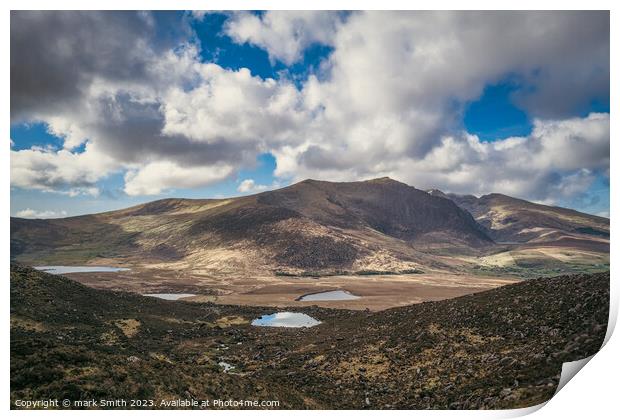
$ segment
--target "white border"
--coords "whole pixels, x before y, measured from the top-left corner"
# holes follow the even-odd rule
[[[472,0],[465,2],[442,0],[422,2],[408,2],[393,0],[372,1],[366,0],[317,0],[311,1],[255,0],[204,1],[190,0],[173,1],[167,0],[94,0],[87,2],[72,0],[51,2],[40,0],[9,1],[4,1],[5,11],[1,18],[4,64],[1,71],[3,75],[2,130],[8,136],[10,124],[10,88],[9,63],[10,9],[100,9],[123,10],[139,9],[152,10],[200,9],[223,10],[248,9],[315,9],[338,10],[410,9],[425,10],[462,10],[466,6],[471,9],[507,10],[540,9],[588,9],[611,10],[611,74],[618,75],[617,54],[618,23],[616,2],[595,0],[585,2],[530,0],[496,2],[492,1]],[[565,419],[602,418],[611,418],[612,413],[617,412],[618,356],[620,352],[620,343],[617,337],[611,336],[604,348],[556,396],[528,417],[534,419],[561,418]],[[153,412],[141,411],[131,413],[134,418],[169,417],[202,418],[215,416],[224,419],[250,418],[254,419],[269,418],[282,419],[294,416],[303,419],[314,419],[318,416],[332,418],[374,419],[378,416],[385,416],[391,419],[432,418],[469,418],[473,419],[514,417],[533,411],[526,410],[457,412],[453,411],[325,411],[318,413],[314,411],[280,411],[258,412],[254,411],[186,412]],[[6,411],[9,403],[9,239],[10,194],[9,189],[10,169],[8,153],[0,153],[0,166],[3,176],[0,220],[2,257],[0,263],[3,274],[3,292],[2,365],[6,376],[2,386]],[[612,274],[610,327],[615,324],[618,310],[618,288],[613,276],[617,252],[616,225],[612,219],[611,250]],[[82,418],[85,413],[64,411],[60,412],[10,411],[11,417],[20,418]],[[616,109],[618,94],[617,84],[612,76],[611,85],[611,109]],[[618,146],[611,140],[611,178],[614,178],[613,162],[618,162]],[[620,197],[615,193],[615,178],[611,186],[611,215],[618,204]],[[89,417],[99,418],[110,417],[110,412],[88,412]],[[618,128],[613,117],[611,123],[611,138],[615,140]]]

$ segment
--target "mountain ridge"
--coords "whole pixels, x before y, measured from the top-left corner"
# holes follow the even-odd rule
[[[566,234],[575,233],[583,233],[580,229],[589,228],[594,235],[609,238],[609,219],[600,216],[592,215],[572,209],[535,203],[522,199],[499,193],[491,193],[478,197],[471,195],[443,194],[458,205],[472,214],[480,224],[495,231],[491,236],[496,240],[531,240],[537,235],[531,235],[535,232],[521,232],[525,229],[540,228],[540,233],[545,229],[555,229],[562,231]],[[532,220],[527,220],[529,226],[522,226],[517,222],[525,223],[523,213],[528,213],[528,216],[536,217],[538,226],[532,226]],[[520,221],[510,219],[511,215],[520,212]],[[551,232],[547,230],[543,232],[547,235]]]
[[[581,263],[588,265],[589,253],[594,250],[596,263],[605,263],[605,254],[608,250],[609,220],[565,209],[544,206],[498,194],[480,197],[451,195],[435,190],[430,193],[386,177],[363,181],[338,183],[308,179],[280,189],[244,196],[220,199],[161,199],[119,210],[59,219],[29,219],[11,218],[11,255],[14,260],[29,263],[89,264],[112,262],[117,264],[163,266],[174,268],[210,270],[216,275],[318,272],[319,273],[369,271],[400,272],[420,270],[468,271],[480,265],[480,258],[500,252],[523,253],[523,250],[506,250],[500,246],[511,243],[528,248],[528,265],[532,247],[555,246],[564,249],[577,249]],[[565,257],[545,256],[545,250],[535,258],[558,262]]]

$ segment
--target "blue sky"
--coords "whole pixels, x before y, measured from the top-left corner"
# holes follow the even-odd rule
[[[486,86],[480,99],[467,105],[463,120],[464,125],[468,132],[478,135],[483,141],[487,141],[514,136],[526,136],[532,132],[532,121],[525,111],[515,106],[511,96],[512,92],[518,89],[518,85],[508,82]]]
[[[333,49],[328,46],[317,43],[311,45],[303,52],[303,60],[288,66],[280,61],[271,62],[267,51],[249,43],[241,44],[235,43],[230,37],[223,33],[223,27],[228,15],[221,13],[207,14],[202,21],[192,23],[196,35],[202,47],[200,57],[205,62],[214,62],[225,68],[236,70],[244,67],[249,69],[253,75],[263,78],[273,78],[288,77],[298,82],[305,80],[309,74],[320,75],[320,64],[330,53]]]
[[[377,169],[376,161],[363,167],[353,159],[344,159],[349,152],[354,156],[358,143],[361,150],[369,150],[363,139],[354,137],[342,139],[338,136],[348,136],[346,129],[362,124],[370,118],[362,116],[364,112],[376,104],[376,113],[384,112],[385,107],[380,97],[371,98],[369,104],[357,109],[357,103],[344,101],[346,111],[350,111],[348,118],[360,118],[359,122],[340,121],[342,128],[322,122],[323,127],[335,127],[332,131],[306,134],[307,128],[317,126],[316,120],[300,125],[293,134],[285,132],[292,140],[274,140],[280,133],[271,129],[250,146],[238,159],[218,160],[217,164],[231,168],[226,177],[215,182],[205,181],[203,186],[182,181],[179,186],[166,184],[155,194],[128,194],[126,187],[128,171],[139,171],[149,163],[137,160],[125,162],[117,167],[108,167],[96,176],[85,170],[87,181],[82,182],[71,172],[70,176],[59,174],[57,182],[52,169],[53,184],[42,180],[32,181],[34,168],[47,158],[54,165],[71,133],[66,122],[75,119],[75,126],[100,127],[91,121],[87,124],[80,121],[80,105],[73,109],[74,103],[91,104],[95,99],[86,97],[84,89],[67,100],[66,109],[73,110],[57,116],[55,107],[43,108],[44,100],[37,104],[37,92],[26,92],[34,98],[18,111],[12,107],[11,143],[12,159],[21,158],[30,149],[38,150],[38,163],[27,162],[26,170],[12,171],[12,176],[11,203],[11,215],[75,215],[121,208],[144,202],[166,197],[208,198],[233,196],[286,185],[301,178],[315,174],[319,177],[333,176],[339,179],[362,179],[384,174]],[[257,12],[243,16],[215,13],[196,18],[187,13],[155,13],[155,31],[144,36],[153,46],[154,55],[147,60],[156,60],[167,50],[180,51],[179,46],[190,44],[199,47],[199,54],[191,59],[198,64],[214,63],[224,69],[225,74],[233,76],[242,68],[247,68],[261,89],[276,89],[263,84],[270,78],[275,80],[275,85],[284,88],[291,84],[298,95],[297,105],[291,105],[292,121],[302,120],[300,116],[314,118],[326,110],[338,110],[327,115],[339,115],[338,98],[327,98],[323,104],[304,114],[298,108],[307,106],[309,80],[315,77],[325,95],[337,95],[339,91],[328,90],[337,83],[343,84],[341,90],[350,89],[346,84],[349,80],[343,76],[352,71],[343,59],[357,50],[345,51],[339,36],[346,31],[349,23],[367,16],[343,14],[324,16],[311,24],[326,22],[324,31],[312,34],[308,28],[294,26],[303,24],[304,20],[291,20],[291,27],[273,24],[279,17]],[[445,126],[435,126],[428,130],[430,134],[423,136],[415,132],[403,139],[412,143],[406,150],[441,151],[441,137],[463,132],[478,136],[480,143],[502,142],[509,137],[528,137],[528,150],[535,150],[537,146],[530,137],[537,121],[561,121],[571,125],[571,119],[585,119],[592,113],[609,114],[609,94],[605,92],[605,75],[576,87],[574,97],[567,97],[566,101],[573,101],[574,105],[556,113],[552,102],[544,111],[527,101],[527,95],[542,95],[557,88],[553,83],[567,83],[566,90],[583,73],[567,74],[563,73],[549,82],[541,76],[558,70],[553,62],[531,65],[535,70],[515,78],[515,71],[507,65],[506,71],[491,73],[482,84],[473,77],[462,80],[470,84],[466,90],[456,83],[454,92],[443,92],[441,85],[428,94],[447,96],[446,102],[456,103],[456,107],[446,107],[440,104],[430,108],[416,96],[419,88],[411,89],[411,110],[406,117],[393,117],[400,121],[421,110],[439,115],[446,121]],[[537,179],[557,179],[559,184],[579,174],[580,188],[564,188],[561,193],[550,193],[553,188],[543,185],[530,189],[520,186],[510,186],[507,191],[497,191],[533,200],[565,206],[596,214],[607,214],[609,207],[609,175],[604,162],[584,163],[583,169],[578,165],[567,168],[559,162],[558,169],[549,169],[549,174],[541,172]],[[444,175],[445,168],[435,174],[420,170],[420,175],[407,178],[408,169],[404,164],[389,170],[389,175],[399,178],[418,187],[435,187],[449,191],[481,194],[495,191],[502,185],[512,185],[509,173],[503,183],[492,183],[492,178],[476,185],[477,191],[457,180]],[[88,142],[111,155],[131,138],[104,142],[101,129],[84,128],[85,133],[77,146],[67,149],[74,155],[85,154]],[[391,65],[388,59],[377,63],[377,74],[385,73],[392,78],[377,76],[377,84],[384,82],[386,87],[391,87],[391,81],[401,73],[410,75],[412,80],[416,79],[418,70],[404,66],[382,67]],[[319,163],[314,171],[311,166],[310,152],[327,150],[344,150],[343,161],[328,168]],[[110,70],[104,61],[101,69],[87,69],[89,75],[98,71],[114,84],[123,82],[114,80],[116,69]],[[184,93],[196,93],[204,76],[196,76],[199,82],[178,82]],[[285,157],[292,149],[297,153],[294,158],[298,172],[287,172]],[[259,23],[262,32],[249,33],[241,25],[245,20]],[[296,43],[289,48],[286,33],[280,34],[281,30],[291,30]],[[252,180],[255,189],[243,190],[239,185],[245,180]],[[182,132],[183,143],[195,133],[189,127]],[[303,145],[309,142],[304,137],[324,139],[322,144]],[[96,188],[97,194],[81,193],[84,185]],[[45,42],[46,34],[42,33],[40,38],[33,39],[27,38],[25,42]],[[576,52],[575,61],[588,53],[588,46],[583,46],[584,52]],[[218,134],[217,140],[207,140],[212,150],[223,135]],[[158,106],[160,110],[171,108],[170,104],[162,101]],[[27,173],[30,178],[18,181],[16,174]],[[417,155],[410,162],[424,162],[425,156]],[[548,97],[541,97],[537,104],[547,104]],[[369,49],[368,55],[384,53]],[[277,170],[277,159],[282,159],[281,169]],[[64,102],[59,100],[57,109],[63,109]],[[400,52],[396,51],[388,58],[399,57]],[[252,112],[260,113],[260,102]],[[55,136],[50,131],[58,131],[68,130]],[[387,118],[392,118],[394,112],[387,110]],[[232,138],[229,144],[237,144],[238,138]],[[127,114],[120,119],[125,121],[133,115]],[[420,73],[420,79],[433,76]],[[183,163],[175,161],[174,165],[183,167]],[[128,37],[142,36],[132,32]],[[121,113],[124,105],[117,102]],[[381,142],[380,137],[368,141]],[[167,159],[157,155],[151,159]],[[22,35],[12,33],[12,39]],[[209,159],[216,152],[208,152]],[[332,157],[342,152],[331,152]],[[247,147],[246,141],[238,147]],[[359,91],[350,94],[359,96]],[[386,136],[391,136],[389,127]],[[568,35],[570,25],[566,23]],[[98,123],[102,126],[110,121]],[[449,77],[460,78],[458,74]],[[280,90],[275,97],[286,90]]]

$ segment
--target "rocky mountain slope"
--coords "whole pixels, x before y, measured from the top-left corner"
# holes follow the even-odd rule
[[[503,196],[485,196],[480,199],[425,192],[388,178],[382,178],[363,182],[336,183],[307,180],[282,189],[249,196],[218,200],[165,199],[117,211],[69,218],[43,220],[11,219],[11,254],[13,260],[33,264],[109,264],[198,271],[219,276],[272,275],[277,272],[290,273],[387,272],[404,273],[426,270],[470,270],[480,264],[476,259],[506,250],[497,243],[556,237],[555,245],[566,247],[583,246],[596,255],[581,254],[579,264],[588,266],[592,261],[604,265],[608,247],[608,220],[563,209],[540,206]],[[549,255],[540,258],[561,263],[561,259]],[[570,232],[573,239],[567,239],[564,232]]]
[[[392,408],[443,409],[514,408],[534,405],[550,399],[557,386],[562,363],[590,356],[600,348],[606,331],[609,301],[609,273],[537,279],[445,301],[425,303],[377,312],[349,311],[310,307],[303,310],[323,323],[309,329],[251,327],[251,319],[274,311],[269,308],[216,305],[209,303],[171,302],[132,294],[91,289],[63,277],[45,274],[20,265],[11,265],[11,405],[18,399],[153,399],[158,409],[161,399],[218,399],[280,400],[280,408]],[[224,372],[222,361],[233,367]]]
[[[431,190],[432,195],[447,198],[474,216],[477,222],[485,228],[485,232],[496,242],[562,244],[607,249],[610,229],[609,219],[579,212],[569,209],[538,204],[500,194],[491,194],[478,197],[467,195],[445,194],[437,190]]]
[[[433,189],[430,194],[447,198],[471,214],[489,237],[495,241],[497,248],[478,260],[478,266],[482,272],[511,273],[524,277],[535,275],[547,275],[563,272],[578,272],[609,268],[609,248],[610,226],[609,219],[579,212],[569,209],[538,204],[500,194],[492,194],[481,196],[447,194]]]

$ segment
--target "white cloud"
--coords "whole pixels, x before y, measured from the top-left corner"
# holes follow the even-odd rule
[[[498,192],[541,201],[553,202],[582,193],[594,182],[596,173],[604,174],[609,165],[609,149],[610,129],[609,114],[591,114],[587,117],[559,121],[535,120],[533,134],[527,137],[509,138],[492,142],[481,142],[476,136],[466,135],[443,138],[442,142],[421,160],[406,159],[399,162],[395,174],[402,179],[425,188],[436,187],[459,193],[485,194],[491,192]]]
[[[203,21],[205,17],[209,12],[208,11],[192,10],[194,11],[190,11],[190,15],[195,19],[199,21]]]
[[[26,208],[26,209],[18,211],[15,215],[17,217],[35,219],[45,219],[65,217],[67,216],[67,212],[65,210],[57,211],[48,210],[40,211],[34,210],[30,208]]]
[[[125,187],[124,191],[129,195],[156,195],[161,193],[167,189],[176,188],[193,188],[206,186],[222,180],[229,176],[232,172],[233,168],[227,165],[200,167],[182,167],[173,162],[158,161],[146,165],[136,170],[129,171],[125,176]]]
[[[292,64],[300,60],[305,49],[315,43],[330,45],[341,19],[338,14],[326,11],[267,11],[261,17],[249,12],[240,12],[234,13],[225,25],[225,33],[239,43],[248,42],[261,47],[267,51],[272,61],[279,60],[288,65]]]
[[[434,147],[441,136],[459,127],[461,114],[455,103],[465,103],[479,97],[487,84],[494,83],[511,74],[523,79],[523,83],[537,85],[538,80],[530,76],[535,71],[553,76],[562,64],[561,72],[574,68],[577,75],[585,71],[582,64],[584,57],[591,57],[594,62],[605,64],[598,50],[578,43],[570,35],[572,25],[579,16],[574,14],[524,13],[472,13],[418,12],[414,13],[392,12],[360,12],[352,15],[337,31],[333,43],[335,50],[329,58],[330,77],[322,82],[312,77],[304,86],[305,105],[316,113],[322,132],[314,138],[327,154],[355,161],[357,167],[404,156],[421,157]],[[593,74],[601,70],[591,65],[588,70]],[[558,95],[557,102],[563,102],[566,98]]]
[[[253,179],[246,179],[241,181],[237,188],[237,191],[243,193],[254,193],[264,191],[270,188],[270,186],[261,184],[256,184]]]
[[[299,130],[311,123],[310,116],[303,108],[301,93],[291,84],[285,81],[279,83],[272,79],[264,80],[258,77],[252,77],[248,69],[243,68],[238,71],[231,71],[214,64],[201,65],[199,70],[201,78],[194,89],[170,88],[163,98],[162,110],[165,121],[162,133],[169,136],[182,135],[196,142],[215,143],[223,139],[228,142],[248,145],[257,144],[261,145],[291,142],[299,135]]]
[[[603,170],[609,167],[610,151],[610,124],[609,113],[592,113],[584,118],[573,118],[561,120],[537,120],[534,124],[534,129],[531,137],[540,143],[532,143],[530,159],[534,160],[533,164],[540,168],[567,170],[574,170],[580,168],[598,169]]]
[[[496,192],[552,203],[585,192],[594,181],[597,174],[606,176],[609,165],[610,115],[593,113],[586,117],[563,120],[535,120],[532,135],[502,139],[492,142],[483,142],[476,136],[465,133],[444,136],[423,156],[408,155],[394,156],[388,161],[379,159],[375,162],[366,162],[362,154],[348,153],[323,153],[313,161],[307,157],[312,146],[304,145],[294,148],[287,148],[275,153],[278,162],[277,175],[290,176],[297,180],[307,178],[349,181],[381,176],[390,176],[422,189],[437,188],[450,192],[479,195]],[[350,155],[359,156],[357,161],[351,160]],[[342,168],[336,165],[343,162]],[[328,164],[325,168],[319,164]]]
[[[555,92],[555,103],[547,102],[548,110],[538,106],[531,108],[542,116],[564,111],[567,103],[587,103],[593,94],[609,92],[603,84],[591,81],[598,76],[603,82],[608,74],[608,48],[604,21],[579,26],[583,37],[577,40],[572,32],[576,21],[587,16],[573,13],[528,13],[360,12],[352,15],[337,31],[333,43],[334,51],[328,59],[329,77],[321,81],[311,77],[303,86],[304,105],[314,115],[313,126],[304,131],[304,142],[292,143],[273,151],[277,159],[276,175],[302,179],[308,177],[336,180],[353,180],[388,175],[425,188],[436,187],[458,192],[482,194],[497,191],[534,199],[551,198],[577,192],[594,179],[594,172],[605,173],[609,165],[609,114],[593,114],[586,118],[536,118],[534,133],[525,138],[501,139],[494,143],[483,143],[477,137],[462,133],[460,120],[462,109],[454,106],[477,99],[485,87],[510,75],[531,89],[541,102],[546,102],[544,86],[552,79],[562,81],[566,92]],[[579,86],[572,90],[569,73]]]
[[[151,22],[131,42],[141,48],[127,48],[114,33],[109,43],[104,36],[86,37],[71,67],[72,55],[38,66],[55,70],[70,67],[72,77],[80,83],[57,83],[65,79],[57,75],[49,92],[55,106],[45,106],[38,92],[29,92],[30,82],[18,93],[19,116],[29,121],[45,121],[51,132],[64,138],[64,150],[11,150],[11,185],[48,191],[95,193],[95,182],[116,171],[126,171],[125,192],[131,195],[158,194],[168,189],[205,186],[231,176],[260,153],[270,152],[277,158],[275,176],[297,180],[309,177],[336,181],[391,176],[423,188],[435,187],[457,192],[478,193],[499,192],[544,201],[581,193],[598,174],[609,175],[609,114],[596,114],[576,119],[574,109],[609,91],[609,14],[602,12],[356,12],[346,17],[330,12],[267,12],[261,15],[234,13],[224,30],[238,43],[248,42],[266,49],[271,59],[293,64],[301,59],[305,49],[317,42],[334,48],[324,61],[322,78],[311,76],[299,88],[285,77],[275,80],[252,76],[247,68],[235,71],[199,61],[198,47],[183,39],[172,47],[156,47],[147,35],[155,23]],[[525,88],[514,97],[535,119],[532,135],[486,143],[463,131],[462,114],[467,103],[480,97],[485,87],[511,76]],[[88,21],[97,34],[105,34],[109,27],[122,30],[123,24],[106,25],[105,15]],[[120,55],[125,66],[83,52],[97,51],[100,43],[109,56]],[[74,21],[78,33],[89,34],[79,18]],[[47,48],[47,36],[40,36],[41,48]],[[74,152],[87,140],[85,152]],[[72,40],[73,32],[59,38]],[[137,70],[127,75],[124,68]]]
[[[87,195],[91,196],[96,197],[100,195],[100,189],[96,187],[88,187],[84,188],[72,188],[67,191],[60,192],[67,195],[71,197],[74,197],[82,195]]]
[[[111,158],[101,151],[93,144],[87,144],[84,152],[76,153],[65,150],[54,151],[56,150],[35,148],[26,150],[11,151],[11,185],[16,187],[34,189],[50,192],[60,192],[72,196],[83,194],[98,195],[99,191],[94,185],[98,180],[108,175],[117,168],[117,163]]]

